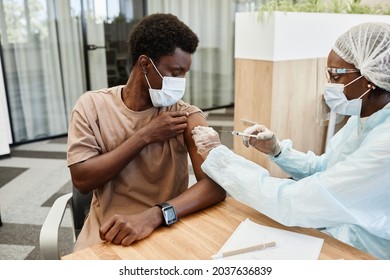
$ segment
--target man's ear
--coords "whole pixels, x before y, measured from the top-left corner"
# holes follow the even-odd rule
[[[145,55],[141,55],[138,59],[138,63],[137,63],[140,70],[144,75],[146,75],[148,71],[148,68],[150,64],[150,59]]]

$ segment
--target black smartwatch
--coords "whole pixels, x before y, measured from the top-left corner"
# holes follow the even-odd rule
[[[157,204],[155,205],[161,208],[164,220],[164,224],[167,226],[174,224],[178,220],[177,217],[176,212],[174,208],[171,204],[165,202],[163,203]]]

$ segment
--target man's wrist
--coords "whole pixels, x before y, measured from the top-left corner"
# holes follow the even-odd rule
[[[154,227],[155,229],[164,223],[164,219],[160,208],[157,206],[155,206],[150,209],[152,212],[152,223]]]
[[[175,209],[174,206],[166,202],[165,202],[155,205],[157,206],[161,209],[162,215],[163,221],[162,219],[162,224],[168,226],[169,226],[177,222],[178,220],[177,214]]]

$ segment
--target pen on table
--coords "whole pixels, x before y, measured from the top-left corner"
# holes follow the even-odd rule
[[[262,250],[268,248],[276,246],[276,242],[267,242],[269,243],[265,243],[251,246],[234,250],[223,252],[217,254],[211,257],[214,259],[222,258],[231,256],[244,253],[251,252],[258,250]]]
[[[220,130],[220,132],[229,133],[235,136],[244,136],[256,138],[258,137],[255,135],[246,134],[242,132],[236,131],[230,131]]]

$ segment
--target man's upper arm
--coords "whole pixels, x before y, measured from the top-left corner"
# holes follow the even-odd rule
[[[72,165],[76,163],[84,161],[89,158],[97,155],[101,153],[101,148],[98,144],[92,127],[90,124],[90,119],[81,105],[79,100],[72,112],[71,118],[68,131],[67,156],[68,166]]]
[[[197,149],[192,137],[191,131],[192,131],[194,127],[199,126],[208,126],[207,121],[205,117],[202,113],[196,112],[197,113],[190,114],[188,117],[187,124],[187,128],[184,133],[184,137],[187,147],[192,162],[193,170],[194,168],[194,173],[198,181],[203,178],[207,176],[202,170],[200,166],[203,162],[203,160],[201,156],[197,153]]]

